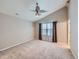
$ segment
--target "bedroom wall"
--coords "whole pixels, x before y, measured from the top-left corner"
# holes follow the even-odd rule
[[[63,8],[51,14],[44,18],[39,20],[40,21],[36,21],[34,24],[35,29],[36,27],[35,34],[35,39],[38,39],[39,26],[39,22],[40,23],[50,22],[57,21],[57,38],[59,43],[62,42],[63,43],[67,43],[67,23],[68,15],[67,14],[68,12],[66,7]],[[36,25],[35,26],[35,24],[36,24]]]
[[[70,1],[69,10],[69,15],[70,25],[71,29],[70,27],[71,33],[71,39],[70,44],[71,50],[75,58],[76,59],[78,59],[78,0],[72,0]]]
[[[28,21],[25,21],[21,19],[16,18],[11,16],[5,15],[0,13],[0,51],[3,50],[8,49],[6,48],[12,47],[19,44],[29,41],[33,39],[32,32],[32,23]]]

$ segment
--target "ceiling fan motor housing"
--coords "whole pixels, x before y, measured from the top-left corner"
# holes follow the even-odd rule
[[[35,12],[36,10],[36,15],[40,15],[40,6],[39,8],[38,3],[36,3],[36,7]]]

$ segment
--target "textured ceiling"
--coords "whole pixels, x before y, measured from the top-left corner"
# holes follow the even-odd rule
[[[50,14],[63,7],[66,5],[67,0],[37,0],[39,4],[40,8],[41,9],[43,9],[49,12],[43,13],[39,16],[38,17],[34,15],[36,14],[30,10],[34,10],[35,6],[36,0],[0,0],[0,13],[2,13],[13,16],[23,19],[23,20],[36,21],[44,17],[45,17]],[[15,14],[18,13],[18,15]]]

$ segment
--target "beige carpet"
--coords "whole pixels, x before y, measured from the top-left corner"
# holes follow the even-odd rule
[[[58,46],[58,45],[54,43],[50,43],[42,41],[37,40],[33,40],[28,42],[17,46],[4,51],[0,52],[0,59],[74,59],[72,55],[72,54],[69,49],[65,48],[62,48]]]

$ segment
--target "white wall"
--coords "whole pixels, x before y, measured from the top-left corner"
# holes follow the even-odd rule
[[[66,7],[63,8],[53,13],[42,19],[36,22],[35,22],[34,26],[36,27],[35,32],[35,39],[38,39],[39,26],[39,22],[40,23],[50,22],[57,21],[57,39],[59,43],[67,43],[67,23],[68,17],[66,16],[68,16],[67,12],[68,12]],[[35,26],[35,24],[36,24],[36,25]]]
[[[20,19],[10,16],[2,14],[0,14],[0,50],[3,50],[16,45],[21,43],[26,42],[33,39],[32,34],[32,23],[28,21],[24,21]]]
[[[78,0],[71,0],[69,7],[69,17],[71,24],[70,22],[71,29],[70,27],[71,31],[71,48],[72,52],[75,57],[75,59],[78,59],[78,13],[77,15],[78,11]]]

